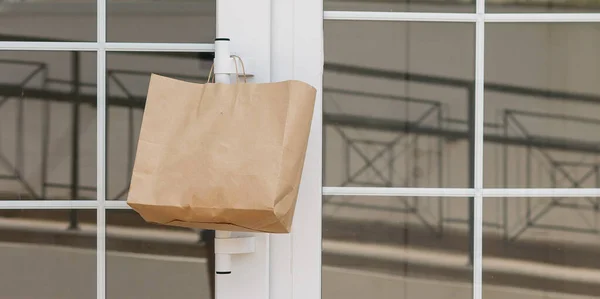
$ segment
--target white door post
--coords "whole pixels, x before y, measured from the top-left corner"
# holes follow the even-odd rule
[[[216,38],[229,38],[228,49],[231,53],[240,57],[249,68],[253,76],[252,81],[257,83],[270,82],[270,0],[217,0],[217,27]],[[215,294],[217,299],[269,299],[269,234],[261,233],[231,233],[217,232],[215,243],[215,251],[219,250],[220,239],[246,237],[253,237],[253,253],[228,255],[218,254],[215,265],[217,271],[223,266],[229,269],[220,270],[231,270],[230,274],[216,274],[215,281]],[[231,83],[235,83],[235,75],[231,79]],[[228,59],[223,57],[217,57],[217,59]]]
[[[322,88],[323,66],[323,0],[273,0],[272,5],[272,18],[271,77],[273,81],[280,81],[294,79],[309,83],[318,90],[304,170],[291,235],[271,235],[271,299],[321,299],[321,246],[322,202],[321,198],[322,182]]]
[[[291,234],[249,234],[233,233],[231,237],[251,235],[255,237],[255,252],[251,254],[231,255],[231,274],[216,276],[217,287],[216,292],[218,299],[254,298],[259,299],[321,299],[321,201],[322,179],[322,97],[323,54],[323,8],[322,0],[217,0],[217,38],[230,38],[230,51],[252,65],[253,82],[273,82],[293,79],[307,82],[318,89],[317,99],[313,119],[302,181]]]

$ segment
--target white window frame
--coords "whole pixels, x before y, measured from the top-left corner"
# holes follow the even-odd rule
[[[473,234],[473,260],[472,299],[482,299],[482,280],[483,198],[536,197],[595,197],[600,196],[600,188],[484,188],[483,183],[484,108],[484,66],[485,24],[490,23],[587,23],[600,22],[600,13],[485,13],[485,0],[476,0],[475,13],[434,13],[400,12],[344,11],[324,11],[324,21],[380,21],[403,22],[431,22],[474,23],[476,28],[475,45],[475,108],[474,177],[473,188],[402,188],[368,187],[323,187],[323,195],[395,196],[426,197],[474,197]]]
[[[322,187],[322,195],[333,195],[447,197],[474,197],[474,232],[473,299],[482,299],[482,215],[483,197],[577,197],[600,196],[600,189],[524,188],[503,189],[483,187],[484,46],[486,23],[511,22],[515,23],[600,22],[600,13],[515,13],[509,14],[485,13],[485,0],[477,0],[475,13],[419,13],[395,12],[323,11],[322,0],[273,0],[271,19],[278,24],[272,28],[273,49],[286,49],[272,57],[273,65],[280,65],[273,70],[273,80],[294,78],[307,81],[318,88],[319,96],[307,162],[310,167],[308,183],[303,182],[304,202],[297,214],[294,224],[297,228],[289,235],[272,238],[271,246],[278,249],[279,254],[271,256],[271,277],[278,277],[277,286],[271,290],[271,298],[320,298],[321,286],[321,222],[314,219],[314,215],[321,215],[321,135],[321,83],[323,68],[323,43],[322,20],[430,22],[474,23],[476,28],[475,49],[475,82],[476,90],[475,113],[475,139],[474,188],[398,188]],[[0,209],[88,209],[97,210],[97,299],[106,299],[105,224],[105,210],[129,209],[125,202],[106,201],[106,150],[106,82],[106,52],[133,51],[212,52],[214,44],[198,43],[115,43],[106,41],[106,0],[97,0],[97,42],[24,42],[14,41],[0,42],[0,51],[79,51],[96,52],[97,59],[97,200],[73,201],[0,201]],[[280,275],[273,275],[274,270]]]

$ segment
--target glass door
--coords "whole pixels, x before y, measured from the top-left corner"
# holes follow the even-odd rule
[[[367,1],[325,0],[324,5],[325,58],[323,92],[324,177],[323,200],[323,251],[322,260],[323,298],[518,298],[593,298],[599,285],[597,264],[598,230],[596,201],[600,193],[597,177],[598,139],[594,129],[598,122],[599,97],[596,39],[600,18],[596,2],[542,0],[538,1]]]

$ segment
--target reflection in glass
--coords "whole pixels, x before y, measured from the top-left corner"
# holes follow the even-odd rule
[[[430,298],[442,299],[459,298],[469,298],[472,291],[472,270],[469,264],[470,249],[468,199],[454,198],[370,197],[350,196],[326,196],[323,200],[323,299],[356,298],[407,299]]]
[[[485,198],[484,203],[483,270],[483,298],[596,298],[600,288],[600,266],[598,262],[600,243],[598,236],[600,232],[598,207],[600,203],[597,198]]]
[[[134,163],[137,144],[150,77],[152,73],[194,82],[206,82],[208,73],[212,62],[212,54],[182,53],[167,53],[138,52],[134,53],[110,53],[107,57],[107,101],[108,105],[107,122],[107,174],[107,199],[126,199]]]
[[[97,22],[96,15],[96,0],[20,0],[18,1],[0,1],[0,41],[95,41],[97,33],[96,26]]]
[[[326,58],[324,80],[324,186],[415,187],[468,187],[473,180],[469,171],[473,156],[472,145],[474,112],[473,73],[473,24],[443,24],[367,22],[346,22],[332,21],[325,23],[325,40]]]
[[[443,12],[470,13],[475,11],[475,1],[467,0],[402,0],[398,1],[380,0],[324,0],[324,9],[327,11],[364,11],[387,12]],[[546,12],[559,13],[587,13],[600,11],[600,4],[598,1],[556,0],[541,0],[531,1],[509,0],[485,0],[486,11],[496,13],[500,12],[505,13],[542,13]]]
[[[70,299],[91,298],[96,297],[96,229],[95,220],[96,212],[91,210],[82,210],[78,211],[80,217],[76,228],[71,227],[69,210],[0,210],[0,278],[0,298],[18,298],[37,299],[60,298]]]
[[[107,212],[107,290],[109,298],[157,298],[212,298],[214,270],[214,233],[210,231],[200,231],[147,224],[138,214],[131,210]],[[107,57],[107,100],[108,104],[107,123],[107,196],[109,200],[126,200],[135,157],[137,142],[151,73],[194,82],[206,82],[212,59],[211,55],[191,53],[149,53],[110,53]]]
[[[134,1],[126,1],[108,0],[107,5],[107,37],[108,41],[127,42],[213,42],[216,29],[215,21],[216,9],[216,1],[204,0],[194,1],[188,0],[152,1],[148,0]],[[17,41],[95,41],[97,37],[96,0],[20,0],[18,1],[0,1],[0,40]]]
[[[529,1],[507,0],[486,0],[486,11],[496,13],[592,13],[600,11],[600,2],[596,1],[562,0],[545,0]]]
[[[600,186],[598,132],[600,125],[600,87],[597,83],[600,78],[600,69],[597,63],[597,24],[490,24],[486,29],[485,141],[484,168],[485,185],[489,187],[578,188]]]
[[[214,235],[211,236],[210,231],[199,231],[188,229],[147,224],[138,214],[131,210],[112,210],[106,212],[107,224],[106,228],[107,236],[107,297],[119,299],[140,298],[157,299],[170,298],[175,299],[182,298],[211,298],[214,268]]]
[[[460,12],[465,13],[474,12],[475,8],[475,1],[453,0],[402,0],[398,1],[380,0],[324,0],[324,11],[370,11],[393,12],[453,12],[457,13]]]
[[[2,51],[0,55],[0,200],[37,199],[54,199],[58,200],[89,199],[96,199],[96,59],[94,53],[71,52],[16,52]]]
[[[107,0],[107,37],[108,41],[125,42],[183,42],[212,43],[215,37],[216,27],[216,1],[212,0],[147,0],[129,1]]]

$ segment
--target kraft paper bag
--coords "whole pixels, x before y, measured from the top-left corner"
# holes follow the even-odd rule
[[[290,231],[302,173],[315,101],[316,91],[311,85],[298,81],[257,84],[248,83],[234,84],[196,84],[152,74],[150,82],[127,203],[148,222],[177,226],[234,231],[253,231],[275,233],[285,233]]]

